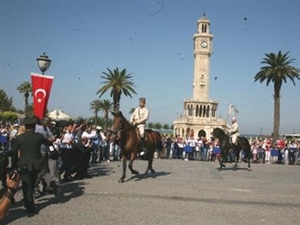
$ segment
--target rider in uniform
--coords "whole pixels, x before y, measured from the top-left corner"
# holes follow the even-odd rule
[[[232,147],[231,149],[234,150],[236,145],[237,138],[240,136],[239,132],[239,128],[236,117],[232,117],[232,122],[231,127],[229,124],[228,129],[228,131],[230,136],[230,140]]]
[[[141,156],[145,154],[147,154],[147,150],[145,147],[145,131],[146,121],[148,120],[149,116],[149,112],[147,108],[145,107],[146,99],[144,98],[140,98],[139,101],[139,107],[135,109],[135,110],[131,116],[130,119],[130,123],[135,126],[139,129],[140,137],[140,142],[142,147],[142,151],[140,154]]]

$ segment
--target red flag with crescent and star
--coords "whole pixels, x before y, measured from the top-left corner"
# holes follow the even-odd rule
[[[53,81],[54,77],[52,76],[37,74],[31,73],[32,87],[34,114],[36,116],[42,119],[45,115],[46,110],[50,94]]]

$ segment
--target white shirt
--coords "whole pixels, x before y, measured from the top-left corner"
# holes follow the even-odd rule
[[[145,125],[145,124],[149,117],[149,112],[147,108],[145,107],[142,108],[138,107],[138,109],[137,107],[131,116],[130,119],[130,123],[134,122],[133,121],[138,125]]]

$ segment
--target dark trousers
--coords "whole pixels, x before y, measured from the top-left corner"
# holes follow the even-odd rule
[[[166,153],[166,157],[169,158],[170,156],[171,144],[167,144],[166,147],[166,151],[167,149]]]
[[[22,184],[22,188],[24,201],[24,205],[26,209],[30,211],[34,211],[34,201],[33,194],[36,181],[39,171],[33,170],[34,171],[29,171],[21,176]]]
[[[74,150],[72,149],[63,148],[62,147],[61,152],[62,165],[60,169],[60,173],[61,175],[64,171],[64,179],[66,179],[70,177],[71,175],[71,171],[74,164],[73,153],[74,155]]]
[[[102,147],[104,160],[109,160],[109,145],[109,144]]]
[[[77,152],[75,153],[76,157],[76,177],[81,179],[88,175],[87,171],[88,171],[89,166],[89,162],[91,154],[91,152],[81,153],[82,152]]]

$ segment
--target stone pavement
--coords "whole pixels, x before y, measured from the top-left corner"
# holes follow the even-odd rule
[[[48,195],[35,201],[38,212],[34,217],[27,217],[21,202],[22,195],[20,190],[16,195],[17,203],[13,205],[7,218],[3,220],[0,224],[37,225],[69,224],[76,225],[88,224],[119,225],[134,225],[138,224],[161,225],[188,225],[193,224],[218,225],[289,224],[300,224],[300,166],[252,164],[252,171],[248,173],[246,164],[241,163],[236,171],[231,170],[233,164],[227,164],[227,170],[217,171],[218,166],[217,162],[209,162],[155,159],[153,166],[156,171],[154,175],[150,175],[145,179],[140,179],[140,176],[132,176],[127,170],[127,176],[124,183],[119,184],[118,180],[121,175],[121,162],[100,163],[91,165],[90,172],[93,178],[61,184],[62,192],[58,198]],[[146,161],[136,160],[133,167],[143,173],[146,168]]]

